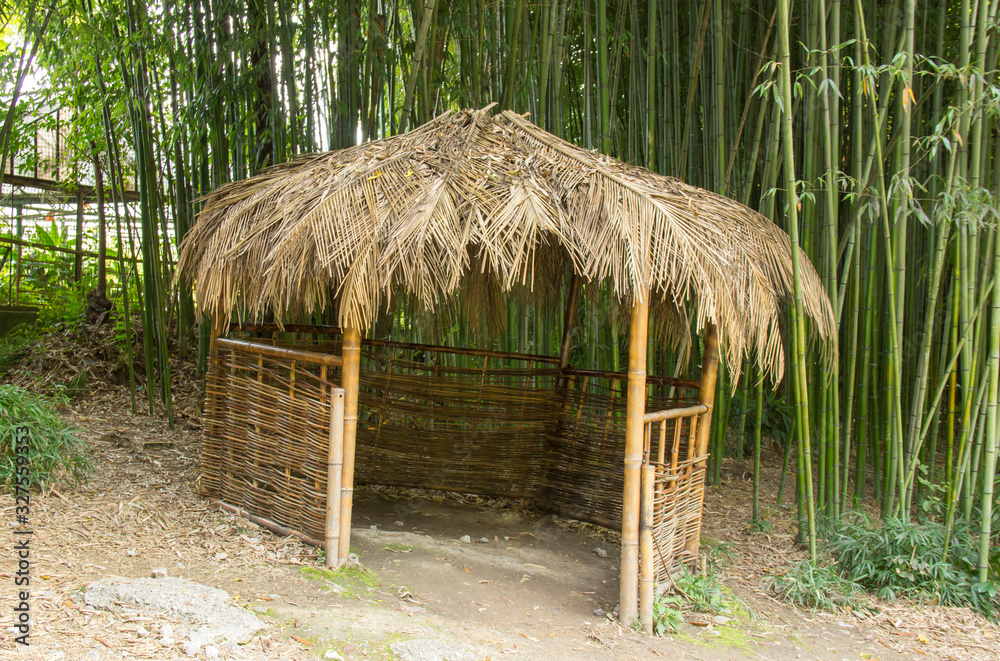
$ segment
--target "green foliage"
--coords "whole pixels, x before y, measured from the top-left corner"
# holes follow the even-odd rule
[[[784,447],[792,430],[794,422],[794,407],[790,398],[786,398],[782,389],[775,391],[765,386],[762,410],[761,433],[763,439],[770,439],[774,444]],[[730,407],[730,425],[736,427],[740,408],[745,407],[747,414],[746,421],[747,429],[744,440],[743,456],[752,456],[754,449],[754,409],[756,405],[756,393],[752,388],[744,392],[741,388],[733,396],[734,405]]]
[[[91,467],[87,449],[76,435],[76,431],[67,425],[57,414],[56,407],[61,402],[57,399],[49,400],[32,394],[19,387],[11,385],[0,385],[0,466],[0,481],[8,488],[12,487],[15,462],[15,430],[20,427],[28,427],[30,440],[29,447],[30,485],[35,487],[58,481],[74,484],[83,482]]]
[[[0,337],[0,377],[7,373],[21,358],[28,353],[28,335],[19,328],[5,337]]]
[[[734,613],[747,611],[746,605],[736,597],[718,581],[717,575],[713,572],[703,575],[682,570],[671,576],[672,591],[657,596],[654,602],[654,632],[659,635],[676,631],[679,625],[684,622],[684,613],[690,611],[705,613]]]
[[[774,510],[770,508],[764,508],[763,512],[756,518],[751,520],[749,524],[749,527],[752,532],[759,533],[766,533],[770,532],[774,525],[772,519],[774,515]]]
[[[902,596],[921,599],[952,606],[969,606],[992,618],[1000,613],[1000,602],[995,581],[980,583],[977,577],[978,541],[970,529],[956,526],[951,537],[949,553],[945,554],[946,526],[933,521],[916,522],[890,517],[877,524],[861,513],[829,523],[827,532],[828,546],[842,575],[887,601]],[[1000,569],[1000,563],[994,560],[991,567],[994,577]]]
[[[683,607],[685,602],[681,596],[672,594],[659,596],[654,603],[654,633],[659,636],[676,632],[679,626],[684,623]]]
[[[803,607],[834,611],[839,606],[851,605],[855,604],[855,597],[861,590],[860,586],[841,575],[836,567],[830,564],[823,564],[807,559],[794,564],[788,571],[783,574],[772,577],[769,582],[769,588],[788,601]]]
[[[728,607],[729,600],[723,587],[718,581],[716,574],[712,572],[705,575],[683,571],[674,576],[674,583],[678,589],[682,591],[691,609],[695,611],[709,613],[718,613]]]

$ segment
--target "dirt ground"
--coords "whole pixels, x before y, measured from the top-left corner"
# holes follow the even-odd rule
[[[52,488],[32,499],[33,538],[31,647],[16,646],[10,627],[14,603],[13,500],[0,504],[3,519],[10,522],[0,570],[0,657],[32,659],[187,659],[179,643],[164,647],[157,632],[169,622],[181,641],[187,625],[158,613],[96,610],[85,604],[80,593],[89,583],[110,576],[145,577],[155,568],[228,591],[235,603],[254,612],[270,626],[245,647],[221,648],[220,658],[256,660],[337,658],[330,649],[348,659],[393,659],[390,643],[430,637],[465,646],[483,659],[559,660],[688,658],[693,659],[1000,659],[1000,629],[968,610],[877,602],[875,612],[814,613],[779,602],[767,588],[768,579],[804,555],[794,544],[787,508],[774,508],[766,534],[748,530],[751,485],[734,467],[723,485],[707,489],[703,546],[712,549],[712,567],[732,598],[744,604],[727,615],[688,614],[678,633],[657,639],[620,627],[611,614],[616,605],[619,549],[612,533],[586,524],[539,514],[523,503],[376,488],[358,489],[352,545],[363,567],[325,574],[314,548],[269,533],[246,520],[215,509],[197,494],[200,429],[196,418],[181,415],[173,431],[161,417],[133,416],[119,391],[88,396],[66,415],[93,450],[94,475],[79,488]],[[766,472],[762,502],[773,504],[777,473]]]

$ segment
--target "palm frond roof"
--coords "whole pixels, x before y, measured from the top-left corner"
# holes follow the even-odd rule
[[[789,236],[763,216],[728,198],[573,145],[541,129],[511,110],[493,116],[488,109],[445,113],[411,132],[345,149],[296,159],[252,178],[222,186],[209,195],[197,221],[180,246],[179,276],[194,279],[200,312],[222,323],[233,314],[253,316],[272,311],[280,320],[285,314],[336,305],[341,326],[367,329],[400,286],[430,308],[456,295],[465,279],[489,279],[498,292],[533,284],[555,255],[568,261],[585,282],[606,282],[624,303],[647,300],[668,318],[664,326],[675,340],[683,340],[694,319],[696,328],[715,323],[731,369],[738,370],[745,351],[778,380],[782,376],[784,359],[779,330],[780,304],[792,294],[792,267]],[[802,252],[803,307],[815,334],[829,343],[836,329],[832,308],[818,274]]]

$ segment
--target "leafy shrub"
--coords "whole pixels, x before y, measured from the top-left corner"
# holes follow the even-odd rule
[[[12,488],[15,462],[15,430],[19,427],[28,427],[30,438],[29,450],[30,484],[35,487],[60,479],[73,483],[82,482],[91,468],[86,447],[76,436],[75,430],[66,425],[56,412],[56,401],[45,399],[31,394],[19,387],[11,385],[0,385],[0,481],[8,488]]]
[[[880,522],[874,522],[864,515],[856,514],[828,524],[828,547],[835,558],[840,572],[847,578],[886,600],[892,600],[900,596],[928,600],[945,605],[960,605],[969,606],[989,616],[1000,613],[1000,606],[995,583],[979,583],[976,569],[978,561],[978,540],[968,528],[957,525],[953,531],[947,560],[944,553],[946,532],[943,524],[931,521],[905,521],[899,518],[888,518]]]
[[[772,577],[769,583],[769,588],[790,602],[804,607],[834,611],[838,606],[855,605],[855,596],[862,590],[858,584],[842,576],[836,567],[829,564],[818,564],[809,559],[794,564],[788,572]]]
[[[684,612],[693,611],[704,613],[723,613],[748,612],[745,604],[736,597],[718,581],[717,576],[711,572],[707,575],[695,574],[682,570],[672,576],[673,591],[656,597],[654,604],[654,632],[658,635],[676,631],[679,624],[684,622]]]

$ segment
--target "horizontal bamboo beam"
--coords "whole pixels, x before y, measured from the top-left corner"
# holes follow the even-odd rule
[[[336,355],[318,353],[292,349],[288,349],[227,338],[217,338],[215,344],[219,347],[271,358],[294,360],[329,366],[341,366],[343,362],[341,357]]]
[[[222,510],[230,512],[242,517],[266,529],[275,534],[285,537],[291,536],[299,539],[309,545],[321,548],[324,548],[324,541],[318,540],[269,520],[252,514],[245,510],[216,499],[209,504]]]
[[[559,358],[547,356],[509,352],[447,347],[436,345],[429,345],[380,340],[365,340],[363,344],[372,346],[418,350],[474,356],[550,363],[558,366]]]
[[[647,385],[655,385],[672,386],[678,388],[697,390],[699,389],[699,381],[670,377],[646,376]],[[626,380],[629,374],[620,372],[582,369],[569,367],[564,370],[565,375],[573,375],[609,378],[619,380]]]
[[[98,257],[97,253],[89,251],[57,246],[48,245],[6,237],[0,237],[0,244],[9,244],[17,246],[34,248],[49,251],[95,258]]]
[[[82,194],[85,202],[96,200],[96,190],[94,186],[86,185],[70,185],[65,182],[61,182],[48,179],[21,176],[8,173],[3,173],[2,178],[2,183],[10,186],[34,188],[49,191],[59,196],[65,196],[65,200],[75,201],[77,194]],[[139,192],[136,190],[125,190],[125,201],[139,201]],[[106,188],[105,196],[107,201],[121,203],[121,198],[113,198],[113,192],[111,188]]]
[[[643,420],[645,424],[653,423],[678,418],[691,416],[708,412],[709,406],[702,404],[682,408],[670,409],[645,414]]]
[[[498,358],[549,363],[559,365],[560,357],[544,356],[540,355],[451,347],[384,340],[364,339],[361,345],[403,349],[408,350],[417,350],[483,357]],[[274,323],[235,323],[230,324],[230,330],[256,331],[267,332],[292,332],[334,335],[342,334],[342,330],[338,327],[332,326],[323,326],[284,324],[280,326]],[[691,382],[694,388],[698,387],[695,382]]]
[[[237,322],[234,321],[229,323],[229,331],[235,330],[246,331],[308,333],[334,335],[342,335],[342,330],[340,327],[334,326],[299,324],[285,324],[279,325],[273,322],[261,323]]]

